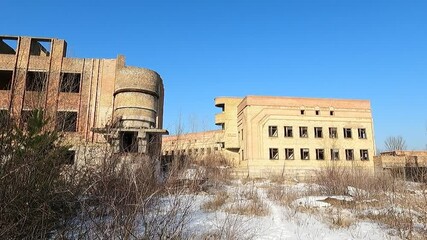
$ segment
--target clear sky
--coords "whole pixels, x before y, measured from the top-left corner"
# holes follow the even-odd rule
[[[368,99],[372,104],[377,148],[382,149],[385,137],[401,135],[405,138],[409,149],[426,149],[427,138],[427,0],[221,0],[123,0],[117,1],[103,0],[2,0],[0,22],[0,34],[62,38],[68,42],[68,57],[114,58],[119,54],[126,55],[127,65],[151,68],[162,76],[165,86],[165,127],[173,133],[180,121],[186,131],[215,129],[214,115],[221,110],[214,107],[214,98],[218,96],[235,96],[258,95]]]

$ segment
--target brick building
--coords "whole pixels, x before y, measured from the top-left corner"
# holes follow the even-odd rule
[[[14,36],[0,36],[0,110],[2,114],[9,114],[20,122],[21,126],[25,127],[26,120],[34,109],[43,109],[43,114],[45,118],[50,120],[47,128],[64,132],[66,142],[74,147],[70,151],[72,157],[84,157],[82,147],[95,149],[101,146],[107,146],[115,152],[131,154],[135,153],[148,154],[158,154],[161,142],[161,134],[167,133],[162,128],[164,90],[161,77],[155,72],[148,69],[126,66],[124,56],[119,56],[115,59],[70,58],[66,56],[67,44],[64,40],[53,38],[41,38]]]

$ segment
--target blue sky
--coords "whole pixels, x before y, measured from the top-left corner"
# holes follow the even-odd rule
[[[377,148],[383,148],[385,137],[401,135],[405,137],[409,149],[425,149],[427,140],[427,1],[421,0],[248,0],[129,0],[113,1],[75,0],[71,1],[49,0],[2,0],[0,34],[63,38],[68,42],[68,57],[114,58],[119,54],[125,55],[128,65],[150,68],[158,72],[163,78],[166,92],[165,101],[165,127],[173,133],[179,121],[183,124],[186,131],[215,129],[214,115],[221,110],[214,108],[214,97],[222,96],[262,95],[370,99],[373,112]]]

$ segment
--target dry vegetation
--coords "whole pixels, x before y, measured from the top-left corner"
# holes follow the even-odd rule
[[[390,234],[408,239],[425,239],[427,235],[427,185],[400,181],[388,175],[374,176],[361,171],[349,171],[339,167],[326,168],[318,172],[313,182],[295,184],[287,182],[283,177],[273,177],[269,180],[263,179],[231,179],[227,161],[220,155],[208,155],[201,162],[185,158],[173,162],[164,182],[160,183],[154,178],[153,163],[142,156],[138,156],[131,162],[123,162],[116,156],[107,152],[102,162],[96,165],[87,164],[83,167],[63,166],[67,147],[61,145],[59,133],[43,131],[44,122],[39,118],[29,119],[29,132],[23,132],[12,124],[2,126],[0,136],[0,239],[44,238],[85,239],[180,239],[191,238],[214,239],[234,239],[251,238],[255,236],[245,228],[245,219],[268,216],[272,207],[267,202],[275,201],[285,209],[286,218],[291,221],[298,212],[309,213],[330,224],[330,228],[348,228],[359,221],[370,221],[379,222],[390,229]],[[198,195],[206,196],[206,201],[197,209],[206,212],[226,215],[217,227],[198,235],[189,235],[186,230],[194,209],[194,198]],[[321,200],[331,206],[324,208],[296,205],[295,200],[310,196],[328,196]],[[350,197],[350,201],[333,197],[336,195]]]
[[[427,188],[426,184],[420,183],[410,183],[398,180],[386,174],[375,176],[362,171],[347,170],[339,167],[330,167],[317,172],[315,179],[311,184],[302,191],[289,185],[282,185],[274,184],[267,192],[269,198],[281,204],[289,209],[288,213],[304,212],[316,215],[320,219],[329,223],[332,227],[343,228],[347,228],[356,222],[364,220],[378,222],[390,228],[390,234],[406,239],[425,239],[427,236]],[[293,204],[296,200],[307,196],[332,196],[320,201],[328,203],[330,207],[297,206]],[[351,197],[351,201],[333,197],[337,195]]]

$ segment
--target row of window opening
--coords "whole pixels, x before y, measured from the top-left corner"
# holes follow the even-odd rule
[[[301,116],[302,115],[306,115],[306,110],[302,109],[300,111]],[[330,110],[329,113],[330,116],[334,116],[335,114],[336,113],[332,110]],[[316,116],[320,115],[320,110],[315,110],[315,115],[318,115]]]
[[[299,136],[302,138],[308,138],[309,134],[308,133],[308,127],[303,126],[299,126]],[[269,125],[268,130],[269,137],[278,137],[278,127],[276,126],[270,126]],[[338,138],[338,129],[335,127],[329,127],[328,131],[329,135],[329,138]],[[293,127],[291,126],[284,126],[284,137],[293,137]],[[323,128],[321,127],[314,127],[314,137],[317,138],[323,138]],[[367,138],[366,129],[364,128],[358,128],[358,138],[361,139],[365,139]],[[352,129],[350,128],[343,128],[343,134],[344,138],[352,138]]]
[[[26,75],[25,88],[26,91],[33,91],[40,92],[45,90],[48,77],[48,73],[41,71],[28,71]],[[60,76],[60,81],[59,92],[78,93],[80,92],[81,73],[62,72]],[[9,70],[0,70],[0,90],[11,90],[13,75],[13,71]]]
[[[295,158],[295,152],[293,148],[285,148],[284,151],[284,156],[286,160],[294,160]],[[278,160],[280,159],[279,154],[279,149],[277,148],[270,148],[269,151],[269,159],[272,160]],[[300,159],[303,160],[310,160],[310,155],[309,148],[300,148]],[[340,154],[339,149],[330,149],[330,159],[333,160],[340,160]],[[345,160],[355,160],[354,151],[353,149],[345,149]],[[325,150],[323,149],[315,149],[316,156],[316,160],[325,160]],[[360,149],[360,160],[365,161],[369,160],[369,156],[368,151],[367,149]]]
[[[207,148],[201,148],[187,149],[177,150],[173,150],[167,151],[169,150],[164,151],[164,155],[187,155],[208,154],[212,154],[212,148],[214,152],[219,151],[220,148],[218,147],[212,147],[214,148],[209,147]]]

